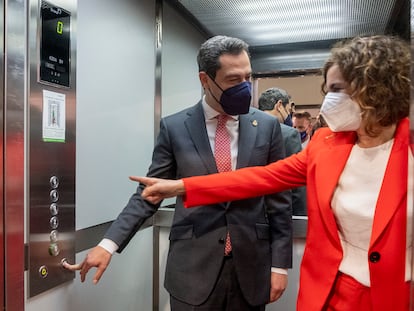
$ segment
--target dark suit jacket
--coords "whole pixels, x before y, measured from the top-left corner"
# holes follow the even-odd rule
[[[302,149],[300,135],[298,130],[290,126],[284,124],[280,124],[281,128],[282,135],[284,140],[286,155],[288,157],[293,154],[299,153]],[[307,215],[306,204],[306,186],[292,189],[292,203],[293,215],[302,216]]]
[[[232,244],[233,260],[241,289],[247,301],[253,305],[265,304],[269,301],[271,267],[287,268],[291,267],[292,242],[291,229],[291,205],[289,193],[280,194],[200,207],[195,209],[184,209],[181,196],[177,198],[173,222],[170,234],[170,245],[166,267],[165,286],[172,296],[189,304],[198,305],[206,300],[214,287],[223,261],[224,244],[227,228],[230,233]],[[171,179],[217,173],[214,157],[210,146],[201,101],[197,105],[162,119],[160,129],[148,175],[158,177]],[[285,154],[280,127],[276,119],[252,107],[247,115],[240,115],[239,124],[239,137],[237,167],[264,165],[284,158]],[[119,245],[119,252],[123,249],[145,220],[157,210],[158,206],[150,204],[141,198],[142,185],[141,184],[122,212],[108,230],[105,236]]]

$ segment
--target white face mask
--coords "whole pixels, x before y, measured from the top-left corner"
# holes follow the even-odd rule
[[[361,123],[361,111],[360,107],[356,102],[352,100],[348,94],[342,93],[338,93],[328,92],[325,97],[321,107],[320,112],[326,121],[329,127],[333,132],[348,131],[355,131],[360,127]]]

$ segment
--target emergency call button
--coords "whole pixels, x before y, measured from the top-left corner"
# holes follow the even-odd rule
[[[46,278],[48,274],[48,270],[46,266],[44,265],[40,267],[38,271],[41,278]]]

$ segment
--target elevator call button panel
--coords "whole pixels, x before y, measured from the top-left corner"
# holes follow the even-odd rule
[[[27,175],[28,219],[28,240],[26,264],[28,272],[28,297],[33,297],[68,282],[73,281],[75,273],[62,267],[62,261],[75,262],[76,252],[75,242],[76,236],[75,216],[76,186],[76,36],[75,32],[77,20],[77,1],[35,0],[30,1],[28,32],[29,58],[30,64],[28,78],[30,87],[28,97],[28,141],[27,145],[28,165]]]

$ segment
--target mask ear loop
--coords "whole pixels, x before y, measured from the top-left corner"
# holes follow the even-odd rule
[[[223,92],[225,91],[215,82],[215,81],[210,75],[206,73],[207,75],[219,89]],[[211,95],[216,101],[219,105],[220,103],[220,102],[209,89],[209,91]]]
[[[215,78],[214,80],[208,73],[207,75],[214,83],[223,93],[225,91],[215,82]]]

